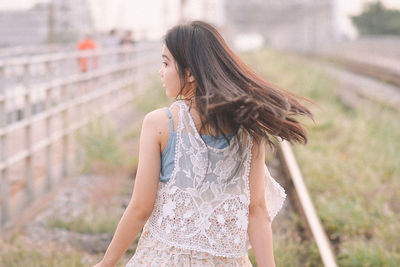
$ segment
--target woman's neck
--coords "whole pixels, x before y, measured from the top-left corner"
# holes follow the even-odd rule
[[[209,125],[206,125],[205,129],[201,129],[202,127],[201,128],[202,125],[200,116],[199,111],[197,108],[195,98],[187,99],[186,96],[183,100],[189,108],[189,111],[192,117],[195,124],[195,126],[200,134],[205,135],[216,135],[215,129],[211,129]],[[232,129],[228,127],[222,127],[222,131],[226,134],[232,133]]]

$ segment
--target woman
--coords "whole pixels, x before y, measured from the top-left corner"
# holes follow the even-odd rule
[[[234,54],[214,27],[204,22],[196,21],[176,26],[167,32],[162,50],[163,65],[160,73],[167,96],[171,98],[183,97],[168,108],[158,109],[145,115],[140,139],[139,162],[132,198],[117,227],[116,232],[102,261],[95,266],[114,266],[143,228],[136,252],[126,266],[251,266],[247,252],[249,246],[253,248],[258,266],[275,266],[272,240],[271,221],[280,208],[285,197],[284,191],[270,175],[265,165],[265,145],[275,146],[271,138],[278,137],[292,142],[307,143],[306,130],[291,116],[298,114],[312,117],[311,112],[296,100],[297,96],[274,86],[253,72]]]

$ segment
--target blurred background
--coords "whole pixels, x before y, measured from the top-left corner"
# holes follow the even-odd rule
[[[304,146],[293,144],[293,150],[319,220],[338,266],[400,266],[400,13],[400,0],[246,0],[146,0],[20,0],[0,1],[0,266],[91,266],[100,260],[130,199],[138,160],[138,141],[143,117],[147,112],[173,103],[165,95],[157,72],[161,65],[162,38],[168,29],[179,23],[195,20],[204,20],[216,26],[226,41],[245,63],[273,84],[313,100],[317,104],[305,103],[314,113],[315,122],[302,118],[309,134],[308,144]],[[321,249],[309,224],[279,151],[269,150],[265,159],[273,175],[288,191],[288,199],[273,223],[275,251],[277,266],[327,266],[321,255]],[[119,264],[123,266],[135,252],[138,237]],[[257,266],[251,249],[250,260]]]
[[[319,45],[334,41],[354,40],[364,35],[398,35],[396,12],[400,7],[400,2],[395,0],[385,0],[376,5],[372,5],[369,13],[360,18],[353,17],[359,15],[368,3],[374,3],[373,1],[361,0],[346,1],[342,0],[306,1],[287,1],[283,4],[279,1],[261,1],[253,0],[248,2],[219,0],[220,1],[160,0],[150,0],[145,2],[122,0],[115,1],[107,0],[94,0],[80,1],[76,0],[60,1],[19,0],[19,1],[4,1],[0,2],[1,16],[1,47],[24,46],[37,46],[75,42],[86,33],[95,34],[97,38],[107,35],[112,28],[119,32],[129,30],[133,32],[135,40],[139,41],[152,40],[159,40],[166,30],[178,22],[187,20],[196,19],[206,20],[226,31],[224,36],[236,42],[242,42],[243,35],[249,38],[261,38],[265,44],[280,47],[286,47],[302,51],[307,51],[318,49]],[[381,21],[373,26],[375,20]]]

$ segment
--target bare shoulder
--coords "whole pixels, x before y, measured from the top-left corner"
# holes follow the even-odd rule
[[[160,145],[164,143],[166,138],[167,139],[168,139],[169,129],[168,117],[164,108],[160,108],[147,113],[144,117],[142,127],[142,134],[151,135],[154,137],[156,137],[157,141]]]
[[[143,123],[155,125],[164,121],[165,121],[165,118],[167,118],[164,108],[160,108],[155,110],[154,110],[146,114],[144,117]]]

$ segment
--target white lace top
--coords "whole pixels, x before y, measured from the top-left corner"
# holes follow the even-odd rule
[[[175,150],[175,166],[170,179],[166,184],[160,182],[155,204],[152,214],[146,224],[153,236],[160,241],[181,248],[207,252],[215,256],[234,257],[241,257],[246,254],[249,247],[249,242],[247,232],[250,199],[249,182],[248,178],[250,170],[252,138],[240,129],[227,147],[220,149],[206,146],[199,134],[185,102],[182,100],[172,103],[179,106],[176,149]],[[269,213],[272,219],[281,207],[285,197],[284,190],[270,175],[266,167],[267,178],[266,187],[266,201]],[[244,144],[242,153],[238,153],[238,141]]]

